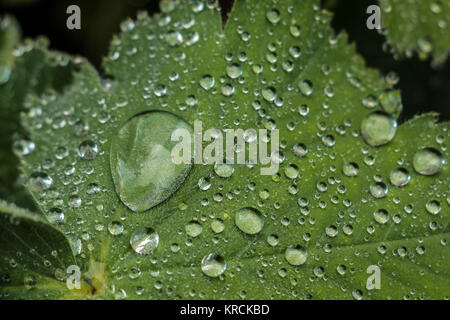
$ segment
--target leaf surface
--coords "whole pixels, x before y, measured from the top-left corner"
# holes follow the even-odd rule
[[[387,28],[387,41],[396,51],[402,55],[412,55],[412,52],[417,52],[420,58],[425,59],[432,55],[433,63],[437,65],[444,63],[448,56],[450,49],[449,25],[450,17],[450,1],[446,0],[408,0],[404,1],[390,0],[380,0],[382,12],[382,25]]]
[[[52,94],[30,96],[24,104],[39,112],[24,113],[23,122],[36,146],[35,151],[22,159],[23,169],[34,197],[47,217],[57,209],[65,214],[57,228],[83,244],[77,259],[83,270],[94,270],[94,289],[85,298],[202,299],[278,299],[445,298],[449,295],[448,208],[449,169],[446,163],[436,175],[426,176],[416,173],[413,167],[414,155],[424,147],[437,149],[448,160],[448,123],[437,124],[434,115],[424,115],[399,126],[392,142],[378,147],[370,147],[361,136],[362,121],[375,110],[392,113],[394,122],[401,106],[396,99],[383,99],[398,95],[390,83],[375,70],[368,69],[344,34],[335,35],[330,26],[330,13],[321,10],[317,1],[242,1],[237,0],[224,30],[217,7],[196,1],[162,2],[162,13],[151,18],[140,12],[136,21],[128,20],[121,25],[122,33],[113,39],[104,67],[110,78],[102,79],[86,61],[81,61],[70,85]],[[110,148],[128,119],[149,111],[170,112],[193,126],[195,120],[202,121],[203,133],[208,129],[279,129],[282,164],[277,175],[261,175],[261,165],[233,165],[234,172],[228,179],[218,175],[213,165],[195,165],[178,189],[165,201],[144,212],[132,212],[118,197],[111,172]],[[264,222],[262,230],[251,236],[235,224],[236,214],[245,207],[260,212]],[[381,268],[381,290],[366,290],[367,268],[375,264]],[[392,169],[405,167],[412,180],[402,188],[391,185],[389,178]],[[219,277],[208,277],[201,263],[212,254],[220,256],[212,272],[226,268]],[[299,245],[307,254],[305,264],[294,266],[288,249]],[[384,198],[375,198],[370,190],[376,182],[383,182],[389,190]],[[360,168],[353,178],[343,173],[343,167],[352,162]],[[156,242],[151,231],[157,232],[159,241],[149,256],[137,252]],[[388,222],[378,223],[373,214],[381,208],[389,214]],[[434,215],[427,212],[426,203],[438,201],[441,211]],[[293,148],[301,142],[309,149],[304,157],[296,156]],[[27,61],[30,53],[48,54],[45,48],[35,46],[21,58]],[[146,230],[149,238],[136,247],[135,239]],[[164,185],[164,178],[150,181]],[[145,172],[146,161],[137,170]],[[132,150],[132,145],[123,145],[124,150]]]

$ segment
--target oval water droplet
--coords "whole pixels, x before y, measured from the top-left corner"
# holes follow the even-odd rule
[[[114,221],[110,223],[108,227],[108,231],[109,231],[111,235],[119,235],[123,233],[124,228],[122,223],[118,221]]]
[[[214,166],[214,170],[216,174],[220,177],[224,178],[228,178],[232,176],[234,172],[234,168],[233,165],[229,164],[217,164]]]
[[[298,245],[291,245],[286,249],[285,254],[285,258],[290,265],[296,266],[304,264],[306,261],[308,256],[307,252],[302,246]]]
[[[207,255],[202,259],[201,264],[201,269],[204,274],[208,276],[213,278],[218,277],[224,273],[226,269],[227,266],[225,260],[221,256],[217,254],[212,253],[208,255]]]
[[[430,214],[437,215],[441,210],[441,206],[439,201],[435,200],[431,200],[426,203],[426,209]]]
[[[414,155],[413,162],[413,166],[416,172],[422,175],[432,175],[436,174],[442,170],[445,161],[441,153],[437,150],[433,148],[425,148],[420,150]]]
[[[249,207],[244,208],[240,209],[236,212],[235,219],[235,223],[238,228],[245,233],[251,235],[259,233],[262,229],[264,225],[264,219],[262,214],[256,209]]]
[[[375,211],[373,215],[376,222],[380,224],[384,224],[388,222],[390,217],[389,213],[385,210],[383,209],[379,209]]]
[[[370,187],[370,192],[372,196],[378,199],[380,198],[384,198],[387,194],[388,192],[388,188],[384,183],[380,182],[375,182],[377,183],[373,183]]]
[[[378,146],[386,144],[391,141],[394,137],[397,129],[397,121],[390,115],[384,112],[378,111],[370,113],[367,117],[363,119],[361,126],[361,133],[363,137],[367,144],[371,146]]]
[[[81,143],[78,149],[78,152],[80,157],[86,160],[93,160],[96,158],[98,151],[98,147],[96,143],[92,141],[88,140]]]
[[[159,236],[157,232],[151,228],[141,227],[134,231],[130,238],[130,243],[132,247],[135,252],[141,255],[148,255],[154,252],[154,250],[158,247],[159,241]]]
[[[167,199],[178,189],[185,179],[192,167],[192,159],[180,163],[172,158],[172,151],[175,146],[180,143],[171,141],[171,135],[176,130],[182,134],[188,134],[192,137],[193,131],[191,126],[182,119],[170,113],[161,111],[152,111],[137,115],[126,121],[112,141],[110,160],[115,189],[121,200],[127,207],[134,211],[139,212],[145,211]]]
[[[203,89],[208,90],[210,89],[214,86],[215,82],[215,78],[210,75],[206,75],[202,77],[200,81],[200,85]]]
[[[36,173],[32,173],[28,181],[27,185],[31,191],[36,192],[41,192],[50,188],[53,183],[53,179],[45,173],[41,172],[34,172]]]
[[[188,223],[185,228],[187,234],[192,237],[196,237],[200,235],[202,233],[203,229],[202,225],[198,222],[196,221],[192,221]]]
[[[404,168],[397,168],[393,170],[392,170],[390,174],[390,180],[393,185],[397,187],[402,187],[407,185],[411,179],[411,177],[408,171]]]

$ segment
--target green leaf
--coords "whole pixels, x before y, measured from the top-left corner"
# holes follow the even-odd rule
[[[382,23],[383,27],[387,28],[387,40],[390,46],[392,46],[398,54],[411,56],[413,52],[417,52],[420,58],[426,59],[431,55],[433,58],[433,64],[437,65],[444,63],[447,58],[450,51],[449,31],[450,11],[450,2],[447,0],[409,0],[405,1],[385,0],[380,0],[382,12]]]
[[[330,25],[331,14],[321,10],[318,1],[240,1],[236,2],[224,30],[217,7],[196,1],[162,1],[162,13],[151,18],[140,12],[136,21],[128,20],[121,25],[122,33],[113,39],[109,56],[105,60],[104,67],[110,78],[103,80],[87,62],[81,61],[71,83],[60,93],[29,96],[25,104],[30,111],[23,113],[23,122],[36,146],[35,151],[21,159],[29,188],[44,213],[62,231],[83,243],[76,260],[84,272],[91,270],[93,290],[79,295],[88,298],[172,299],[176,298],[319,299],[446,298],[450,289],[448,240],[449,168],[438,157],[436,175],[428,176],[415,172],[413,162],[418,151],[424,148],[435,148],[448,160],[449,123],[436,124],[434,114],[418,117],[394,129],[399,109],[398,92],[375,70],[366,68],[363,60],[348,43],[346,34],[334,35]],[[139,165],[123,155],[145,159],[148,154],[144,144],[166,146],[162,129],[170,130],[163,121],[154,122],[152,129],[140,125],[124,126],[133,117],[147,115],[149,111],[171,112],[193,127],[195,119],[201,121],[204,129],[260,129],[279,130],[283,162],[277,175],[261,175],[262,165],[233,165],[231,177],[210,165],[195,164],[177,190],[171,184],[175,177],[165,164],[166,181],[156,174],[150,163],[161,163],[163,154],[156,149],[153,157]],[[161,190],[167,187],[167,199],[143,212],[141,207],[126,206],[117,195],[115,185],[125,175],[136,174],[136,193],[146,177]],[[381,289],[366,290],[367,268],[374,265],[381,267]],[[408,171],[411,181],[403,188],[389,183],[392,170],[401,167]],[[39,46],[34,46],[19,59],[27,61],[33,52],[50,54]],[[51,219],[55,212],[64,212],[64,221]],[[376,123],[394,131],[395,137],[380,130]],[[300,144],[304,144],[309,151],[300,158]],[[130,202],[145,199],[138,194]],[[147,139],[155,131],[155,141]],[[110,156],[120,150],[121,157]]]
[[[2,165],[0,169],[0,198],[35,211],[36,207],[29,194],[23,187],[23,178],[19,176],[17,155],[25,156],[35,148],[34,144],[20,126],[20,113],[23,109],[24,101],[28,94],[40,95],[51,92],[59,92],[72,81],[72,73],[78,67],[67,56],[55,53],[50,53],[39,50],[29,51],[31,45],[36,45],[45,50],[48,41],[44,38],[39,39],[36,44],[27,40],[19,49],[15,50],[19,40],[19,33],[16,20],[6,15],[0,22],[3,28],[0,32],[0,61],[5,64],[0,65],[0,69],[6,70],[4,81],[0,80],[0,145],[1,149],[0,158]],[[25,55],[26,59],[16,57]]]
[[[62,297],[67,294],[68,289],[64,280],[66,269],[71,265],[77,265],[67,238],[59,231],[39,216],[0,200],[0,286],[0,297],[6,299],[20,298],[25,299],[53,299]]]

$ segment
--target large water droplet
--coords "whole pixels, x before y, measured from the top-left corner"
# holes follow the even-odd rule
[[[361,127],[361,133],[363,137],[367,144],[371,146],[378,146],[386,144],[391,141],[394,137],[396,132],[397,127],[397,123],[395,119],[390,115],[384,112],[379,111],[375,111],[367,116],[362,122]]]
[[[445,162],[443,157],[441,153],[437,150],[433,148],[425,148],[420,150],[414,155],[413,162],[413,166],[416,172],[423,175],[433,175],[438,173],[442,169]]]
[[[251,235],[259,233],[262,229],[264,224],[264,219],[262,215],[259,211],[255,209],[250,207],[240,209],[236,212],[235,219],[235,223],[238,228],[242,231],[247,234],[251,234]]]
[[[130,243],[132,247],[135,252],[141,255],[148,255],[154,252],[157,247],[159,243],[159,236],[157,232],[151,228],[141,227],[134,231],[130,239]]]
[[[168,112],[153,111],[140,114],[131,118],[122,126],[112,142],[110,159],[113,179],[116,191],[123,203],[133,211],[141,212],[149,209],[165,200],[173,194],[184,181],[192,166],[192,161],[188,163],[175,164],[171,156],[172,150],[176,144],[181,143],[171,141],[171,134],[178,129],[188,133],[192,136],[193,130],[184,120]]]
[[[207,255],[202,259],[201,264],[201,269],[204,274],[210,277],[217,277],[223,274],[226,269],[227,266],[225,261],[220,255],[212,253],[212,254]]]

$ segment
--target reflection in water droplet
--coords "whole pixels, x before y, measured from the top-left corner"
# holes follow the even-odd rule
[[[207,255],[202,259],[201,264],[201,269],[204,274],[210,277],[218,277],[224,273],[227,267],[225,260],[219,255],[217,254],[212,253],[208,255]]]
[[[292,149],[293,153],[298,157],[300,158],[305,156],[308,152],[308,148],[303,143],[299,143],[295,145],[294,145]]]
[[[380,224],[384,224],[388,222],[390,217],[389,213],[385,210],[383,209],[379,209],[375,211],[373,215],[376,222],[377,222]]]
[[[313,91],[313,83],[308,80],[304,80],[299,83],[299,89],[302,94],[306,96],[308,96],[312,95]]]
[[[295,266],[301,265],[305,263],[307,259],[308,255],[307,252],[302,246],[298,245],[291,245],[286,249],[285,253],[285,257],[288,263]]]
[[[229,164],[217,164],[214,166],[214,170],[216,174],[220,177],[224,178],[228,178],[231,177],[234,172],[234,168],[233,165]]]
[[[435,215],[439,214],[441,210],[441,206],[439,201],[435,200],[431,200],[426,203],[426,210],[431,214]]]
[[[196,237],[200,235],[202,233],[203,229],[202,225],[198,222],[196,221],[192,221],[188,223],[185,228],[187,234],[192,237]]]
[[[280,20],[280,13],[277,9],[273,9],[268,12],[267,11],[266,17],[269,22],[273,24],[275,24],[279,22]]]
[[[225,226],[222,220],[220,219],[216,219],[211,222],[211,229],[212,229],[214,233],[222,233],[225,228]]]
[[[370,192],[372,196],[378,199],[379,198],[383,198],[387,195],[388,191],[388,188],[384,183],[380,182],[375,182],[377,183],[373,183],[370,187]]]
[[[202,77],[200,81],[200,85],[203,89],[207,90],[211,89],[214,85],[215,83],[215,79],[210,75],[206,75]]]
[[[58,208],[51,208],[49,214],[47,217],[48,221],[52,224],[60,224],[64,222],[65,216],[62,210]]]
[[[404,168],[397,168],[393,170],[392,170],[390,174],[390,180],[393,185],[397,187],[401,187],[405,186],[410,182],[411,178],[411,177],[408,171]]]
[[[414,155],[413,162],[413,166],[416,172],[423,175],[432,175],[436,174],[441,171],[444,165],[445,161],[441,153],[437,150],[433,148],[425,148],[420,150]]]
[[[158,233],[151,228],[141,227],[134,231],[130,238],[130,243],[132,247],[135,252],[141,255],[148,255],[154,252],[154,250],[158,247],[159,241],[159,237]]]
[[[52,186],[53,182],[53,179],[45,173],[41,172],[35,172],[34,174],[33,172],[29,178],[27,186],[28,186],[31,191],[36,192],[41,192],[48,189]]]
[[[359,171],[359,167],[356,163],[352,162],[348,163],[345,163],[343,167],[343,172],[345,176],[352,177],[357,176]]]
[[[273,234],[272,234],[268,236],[267,239],[268,244],[273,247],[277,246],[279,242],[279,237],[277,235]]]
[[[79,156],[84,159],[87,160],[94,160],[96,157],[98,152],[98,148],[97,144],[92,141],[87,140],[81,143],[78,149]]]
[[[262,215],[259,211],[255,209],[250,207],[240,209],[236,212],[235,219],[235,223],[238,228],[242,231],[247,234],[251,234],[251,235],[259,233],[262,229],[264,225],[264,219]]]
[[[131,210],[139,212],[145,211],[167,199],[178,189],[185,179],[192,167],[192,160],[176,164],[171,154],[174,147],[183,142],[171,141],[171,136],[174,131],[193,134],[192,128],[182,119],[168,112],[154,111],[139,114],[126,121],[112,141],[110,160],[115,189],[121,200]]]
[[[114,221],[110,223],[108,227],[108,231],[113,235],[119,235],[123,233],[123,228],[124,230],[123,224],[117,221]]]
[[[367,117],[363,119],[361,126],[361,133],[363,137],[367,144],[371,146],[378,146],[386,144],[391,141],[394,137],[397,129],[397,121],[390,115],[384,112],[378,111],[370,113]]]

